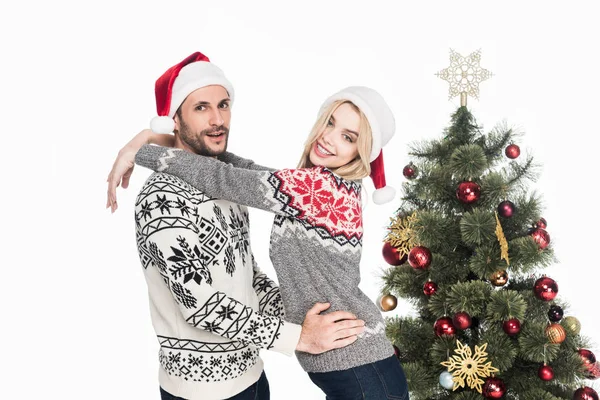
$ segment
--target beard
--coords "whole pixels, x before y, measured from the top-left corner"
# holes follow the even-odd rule
[[[198,131],[193,131],[180,117],[180,128],[178,132],[182,142],[188,146],[197,154],[205,156],[217,156],[225,152],[227,148],[229,133],[229,129],[223,125]],[[213,134],[218,132],[223,133],[223,139],[225,142],[223,149],[215,150],[211,149],[209,145],[206,143],[205,139],[208,134]]]

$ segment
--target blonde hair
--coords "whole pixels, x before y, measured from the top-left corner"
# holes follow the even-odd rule
[[[297,168],[313,167],[314,165],[310,160],[310,152],[315,143],[322,135],[332,115],[341,104],[349,103],[359,115],[360,119],[357,143],[358,155],[354,160],[331,171],[347,180],[359,180],[370,175],[371,170],[369,160],[372,147],[372,133],[370,125],[364,113],[354,104],[350,101],[346,100],[337,100],[327,107],[317,120],[314,125],[305,144],[304,150]]]

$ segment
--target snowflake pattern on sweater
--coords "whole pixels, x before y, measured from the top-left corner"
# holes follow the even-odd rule
[[[179,377],[186,381],[195,382],[219,382],[228,380],[233,376],[239,376],[255,363],[258,356],[258,350],[238,341],[219,343],[210,343],[159,336],[158,337],[160,345],[159,360],[161,367],[170,375]]]
[[[273,197],[279,203],[284,212],[276,215],[274,223],[279,227],[290,227],[283,222],[291,216],[298,220],[299,225],[313,236],[319,236],[326,245],[331,241],[341,246],[348,245],[354,248],[362,244],[362,226],[360,196],[360,184],[353,182],[342,180],[327,168],[314,168],[312,169],[281,170],[273,173],[267,179],[269,183],[275,190]]]

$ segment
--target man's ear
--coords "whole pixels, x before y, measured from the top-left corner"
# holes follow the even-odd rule
[[[179,117],[178,112],[176,112],[173,118],[174,122],[174,128],[173,132],[175,133],[179,131],[179,122],[180,118]]]

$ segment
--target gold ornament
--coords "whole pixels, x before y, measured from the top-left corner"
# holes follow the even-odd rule
[[[508,252],[508,244],[498,217],[498,213],[496,212],[495,211],[495,215],[497,223],[495,232],[501,247],[501,259],[507,260],[506,261],[507,265],[510,265],[509,261]]]
[[[465,388],[465,378],[466,383],[471,389],[475,389],[482,394],[482,385],[484,382],[483,378],[489,377],[492,373],[500,371],[491,365],[491,361],[487,362],[486,343],[481,346],[475,346],[475,351],[474,356],[471,349],[468,345],[464,345],[457,339],[457,348],[454,355],[447,361],[441,363],[443,366],[448,367],[448,371],[453,373],[453,380],[454,382],[453,391],[460,387]]]
[[[560,324],[556,323],[552,323],[545,328],[545,333],[548,338],[549,342],[553,344],[559,344],[563,342],[566,338],[566,332],[564,328]]]
[[[399,258],[409,254],[411,249],[417,245],[416,240],[417,233],[416,230],[415,225],[418,219],[415,211],[413,213],[405,217],[398,215],[391,219],[391,223],[388,229],[389,231],[384,241],[396,248],[399,254]]]
[[[504,269],[500,269],[492,274],[489,279],[492,284],[493,285],[497,287],[505,286],[509,279],[508,274]]]
[[[566,316],[562,321],[562,325],[575,335],[579,334],[581,330],[581,325],[580,321],[576,318],[572,316]]]
[[[397,304],[397,298],[390,294],[388,294],[381,297],[380,304],[380,308],[384,311],[391,311],[396,308]]]
[[[448,81],[450,85],[449,90],[449,100],[460,94],[461,100],[461,106],[466,107],[467,103],[467,95],[474,96],[477,100],[479,96],[479,84],[483,81],[489,79],[493,74],[489,71],[480,67],[481,54],[481,50],[472,53],[465,58],[450,48],[450,66],[435,74],[442,79]]]

